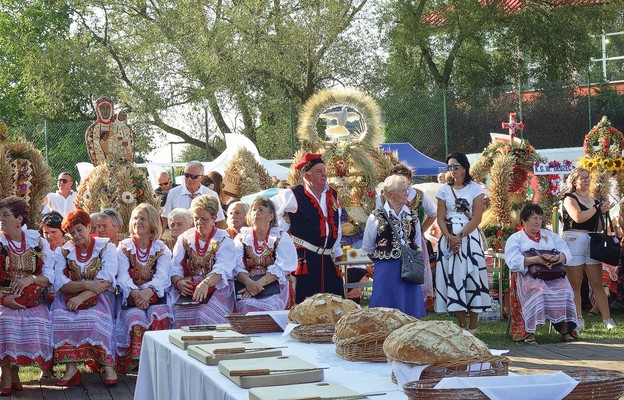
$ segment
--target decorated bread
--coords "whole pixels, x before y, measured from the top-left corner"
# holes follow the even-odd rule
[[[469,359],[491,356],[487,345],[473,335],[449,321],[419,321],[408,324],[391,333],[384,342],[383,349],[388,359],[423,365],[438,364],[464,359]]]
[[[351,300],[344,299],[336,295],[325,293],[320,293],[309,297],[299,304],[290,310],[288,318],[292,322],[304,325],[336,323],[346,314],[359,308],[357,304]]]
[[[390,333],[407,324],[418,321],[417,319],[398,310],[393,308],[378,307],[372,308],[358,309],[347,314],[336,324],[335,330],[335,334],[338,339],[345,339],[369,333],[386,332]]]

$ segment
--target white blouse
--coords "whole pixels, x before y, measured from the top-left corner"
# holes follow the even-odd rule
[[[63,249],[69,250],[67,258],[73,261],[80,267],[82,272],[87,265],[102,252],[102,262],[101,269],[96,275],[95,279],[104,280],[112,283],[108,290],[113,291],[115,290],[117,270],[117,258],[115,246],[109,242],[109,238],[103,238],[97,237],[90,239],[95,241],[94,247],[90,257],[86,262],[81,262],[77,260],[76,255],[77,248],[70,242],[65,243],[62,247],[57,248],[55,252],[55,273],[54,288],[56,292],[63,286],[71,281],[69,277],[65,276],[64,271],[67,265],[65,258],[62,253]]]
[[[136,255],[137,249],[131,237],[120,242],[117,249],[118,272],[117,279],[118,285],[121,287],[124,299],[128,297],[131,290],[136,289],[142,290],[151,286],[153,286],[158,297],[163,297],[166,291],[171,285],[170,273],[171,271],[171,252],[167,246],[160,240],[153,240],[148,257],[152,257],[158,253],[161,253],[155,264],[156,271],[150,281],[143,283],[140,287],[135,284],[129,273],[130,261],[124,251],[124,249],[132,255]],[[146,263],[140,262],[137,258],[136,262],[141,265],[146,265]]]
[[[272,249],[279,238],[279,242],[275,251],[275,263],[267,267],[267,272],[277,276],[280,282],[286,282],[286,276],[289,272],[293,272],[297,268],[298,259],[295,246],[289,234],[281,231],[280,227],[272,227],[269,232],[268,247]],[[248,273],[243,262],[244,250],[244,245],[248,245],[253,249],[255,249],[253,234],[253,228],[249,227],[243,227],[238,235],[234,238],[234,242],[236,250],[236,265],[233,272],[234,278],[240,272]]]

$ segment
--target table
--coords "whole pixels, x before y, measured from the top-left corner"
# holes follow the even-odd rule
[[[163,399],[182,400],[186,399],[193,400],[199,399],[220,400],[249,400],[248,390],[240,388],[218,371],[218,367],[205,365],[190,356],[183,350],[169,343],[168,338],[170,330],[146,332],[143,339],[138,377],[135,389],[135,400]],[[295,341],[280,332],[252,335],[254,340],[260,341],[271,346],[289,346],[281,351],[286,355],[294,355],[320,367],[329,366],[325,373],[325,381],[336,382],[360,393],[386,392],[386,395],[373,397],[376,399],[395,400],[408,398],[390,379],[391,367],[386,363],[352,362],[341,359],[335,355],[335,344],[306,344]]]
[[[372,287],[373,285],[372,281],[362,282],[358,282],[350,283],[347,281],[348,269],[350,267],[357,267],[366,266],[374,263],[371,261],[359,261],[355,262],[351,261],[342,261],[340,262],[335,262],[336,266],[340,267],[342,273],[343,279],[344,294],[344,298],[348,298],[348,293],[349,289],[354,288],[361,288]]]

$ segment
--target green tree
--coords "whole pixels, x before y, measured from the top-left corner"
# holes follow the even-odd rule
[[[292,102],[300,104],[320,88],[338,83],[355,84],[367,62],[365,45],[348,33],[354,19],[366,4],[368,0],[317,0],[313,1],[235,0],[224,2],[220,0],[170,0],[156,3],[150,2],[129,3],[119,0],[112,0],[105,4],[82,0],[74,4],[82,32],[87,32],[98,47],[108,53],[108,60],[116,69],[116,80],[124,84],[118,95],[140,118],[141,122],[154,126],[181,138],[188,143],[203,148],[206,144],[200,138],[201,129],[195,126],[186,127],[175,118],[180,108],[199,107],[208,109],[218,132],[212,131],[211,135],[235,131],[243,133],[256,143],[259,124],[266,125],[271,118],[261,121],[268,113],[260,105],[266,101],[275,104],[282,103],[283,109],[274,111],[288,116]],[[208,147],[214,156],[218,154],[215,148]],[[278,128],[279,135],[287,135],[286,131]]]

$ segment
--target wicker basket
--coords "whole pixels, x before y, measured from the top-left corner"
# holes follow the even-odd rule
[[[335,331],[335,323],[329,324],[322,324],[300,325],[294,328],[290,333],[291,338],[297,341],[307,343],[333,343],[332,339]]]
[[[580,382],[576,387],[564,400],[619,400],[624,393],[624,374],[617,371],[589,370],[576,370],[574,371],[566,371],[567,374]],[[414,400],[423,400],[427,399],[446,400],[464,399],[471,400],[488,400],[487,396],[477,388],[451,389],[434,389],[434,387],[440,380],[440,378],[435,378],[416,381],[404,385],[404,390],[409,399]]]
[[[468,359],[460,359],[438,364],[432,364],[423,370],[418,381],[408,383],[405,386],[415,383],[420,383],[424,381],[434,380],[438,381],[447,377],[474,377],[497,376],[504,376],[508,375],[509,358],[502,356],[489,355],[491,356]],[[393,382],[397,383],[394,373],[391,376]],[[436,382],[431,387],[435,386]]]
[[[384,341],[391,332],[387,331],[379,332],[369,333],[343,339],[339,339],[334,335],[333,340],[336,344],[336,353],[339,357],[351,361],[386,362],[387,358],[382,348]]]
[[[585,370],[564,371],[567,374],[580,382],[572,392],[563,399],[570,400],[607,399],[620,399],[624,394],[624,374],[618,371],[604,370]]]
[[[225,316],[229,322],[233,330],[242,334],[277,332],[283,332],[282,328],[275,322],[271,316],[267,314],[257,315],[249,315],[238,313],[230,314]]]

